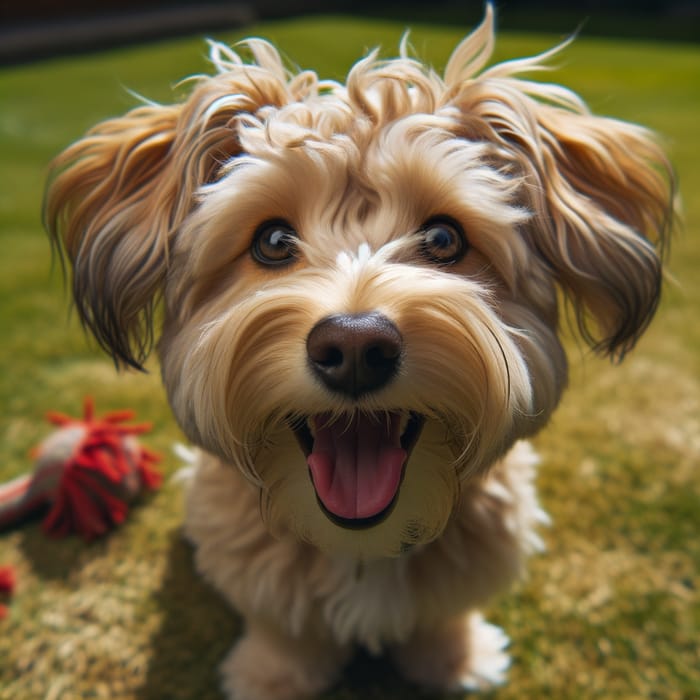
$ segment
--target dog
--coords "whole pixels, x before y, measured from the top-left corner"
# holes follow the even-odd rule
[[[576,93],[555,84],[526,80],[521,74],[542,68],[557,51],[488,66],[494,42],[493,10],[488,4],[483,22],[455,49],[442,75],[411,56],[405,40],[398,58],[382,61],[375,50],[352,66],[344,83],[321,79],[312,71],[291,72],[273,45],[255,37],[234,48],[211,43],[214,76],[197,76],[185,101],[167,106],[149,103],[97,126],[56,158],[47,189],[44,218],[52,238],[72,264],[74,301],[84,325],[121,366],[140,368],[156,344],[164,383],[177,422],[200,455],[187,496],[185,532],[195,547],[198,571],[245,617],[245,633],[222,664],[223,689],[235,700],[290,700],[315,696],[334,684],[356,647],[388,655],[408,680],[433,689],[486,688],[504,682],[509,664],[506,635],[481,617],[484,603],[519,577],[528,556],[542,547],[538,529],[547,520],[534,492],[537,458],[527,440],[546,425],[567,384],[567,360],[560,336],[564,305],[584,343],[618,362],[633,347],[657,310],[672,212],[673,171],[652,133],[639,126],[591,114]]]

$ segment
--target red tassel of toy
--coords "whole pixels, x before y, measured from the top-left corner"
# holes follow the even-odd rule
[[[85,398],[83,419],[77,419],[60,413],[48,413],[48,420],[59,428],[35,449],[36,467],[32,477],[21,477],[0,488],[0,526],[8,523],[41,505],[50,504],[50,509],[42,525],[46,533],[57,537],[77,533],[88,539],[102,535],[125,520],[130,505],[142,491],[155,489],[161,484],[161,476],[154,466],[160,459],[158,455],[140,445],[136,437],[151,429],[149,424],[125,424],[135,416],[132,411],[115,411],[96,419],[92,399]]]

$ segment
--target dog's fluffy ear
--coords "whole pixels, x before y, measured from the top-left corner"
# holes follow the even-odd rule
[[[534,216],[524,232],[534,253],[542,260],[571,301],[582,336],[597,351],[619,359],[631,349],[649,323],[658,305],[662,274],[662,260],[673,216],[674,175],[667,159],[651,133],[636,125],[590,114],[583,102],[572,92],[557,85],[523,80],[517,74],[542,69],[559,48],[540,56],[498,64],[482,71],[493,48],[493,19],[490,5],[484,23],[456,49],[445,71],[446,99],[461,109],[466,137],[493,142],[495,164],[513,177],[522,179],[523,204]]]
[[[178,206],[177,197],[178,186],[171,164],[179,112],[177,107],[143,106],[122,117],[102,123],[61,154],[53,163],[53,174],[45,198],[45,223],[55,242],[61,240],[73,267],[73,289],[75,302],[82,321],[93,333],[102,347],[112,354],[118,362],[140,367],[151,345],[153,302],[162,279],[168,238]]]
[[[631,124],[539,105],[537,111],[538,151],[528,155],[538,177],[527,183],[529,203],[536,216],[527,232],[531,245],[544,260],[573,304],[578,327],[583,337],[597,351],[620,360],[634,345],[653,317],[660,298],[662,278],[662,261],[673,216],[673,175],[665,156],[648,132]]]
[[[219,74],[199,78],[197,86],[184,104],[166,106],[147,104],[97,126],[84,137],[69,147],[54,161],[44,204],[44,220],[48,231],[62,253],[61,244],[73,266],[73,294],[81,320],[117,363],[141,368],[153,344],[153,313],[166,274],[169,251],[178,228],[195,205],[200,186],[217,178],[222,166],[240,151],[235,119],[243,113],[254,113],[260,106],[281,104],[288,98],[287,76],[277,53],[265,42],[249,42],[256,64],[246,66],[233,51],[215,43],[212,47],[212,60]]]

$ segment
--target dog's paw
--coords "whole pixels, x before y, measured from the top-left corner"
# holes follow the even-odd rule
[[[420,685],[452,691],[467,690],[484,690],[504,683],[510,662],[509,655],[504,652],[510,640],[501,629],[486,622],[481,615],[475,613],[462,619],[454,621],[432,631],[417,633],[404,645],[394,650],[394,657],[400,671],[407,679]]]
[[[468,669],[459,679],[459,685],[464,689],[472,691],[488,689],[505,683],[510,662],[510,657],[505,651],[510,641],[502,629],[485,621],[481,615],[475,614],[469,618],[469,650]]]
[[[341,664],[333,659],[304,654],[302,643],[296,648],[270,643],[270,639],[253,636],[247,636],[242,639],[230,653],[220,667],[223,683],[223,689],[228,700],[306,700],[314,697],[329,687],[336,679]]]

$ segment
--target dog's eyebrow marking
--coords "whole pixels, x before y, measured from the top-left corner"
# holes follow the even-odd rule
[[[370,247],[368,243],[365,242],[359,245],[357,259],[358,263],[364,263],[368,262],[371,256],[372,252]]]
[[[372,251],[368,243],[364,242],[359,245],[359,246],[356,254],[352,254],[347,251],[341,251],[336,258],[336,263],[338,267],[350,271],[354,270],[367,263],[370,259],[372,255]]]

